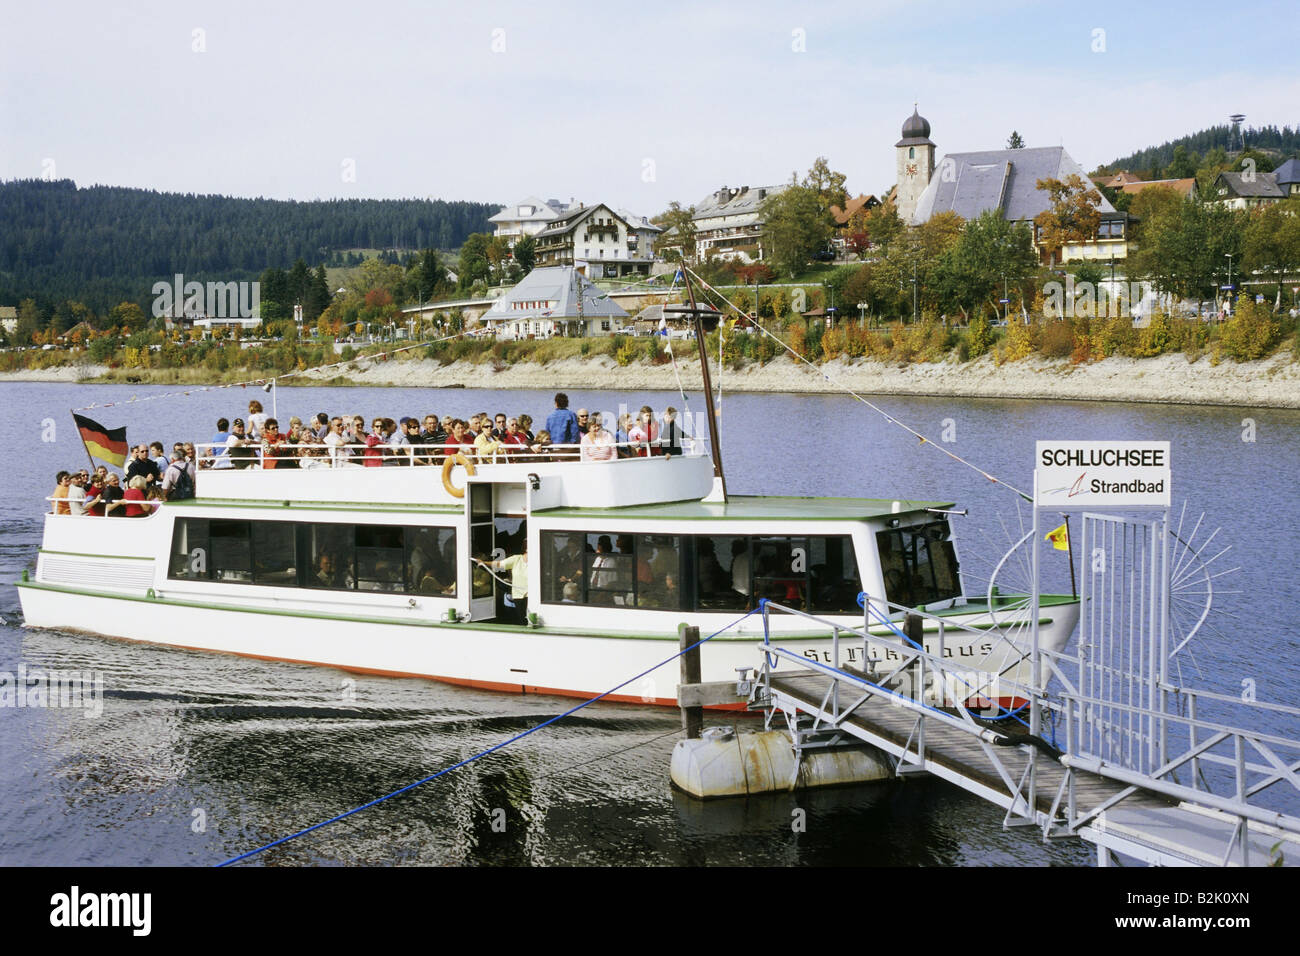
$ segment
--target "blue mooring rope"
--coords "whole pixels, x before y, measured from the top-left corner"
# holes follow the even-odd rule
[[[491,754],[575,713],[645,676],[734,627],[762,609],[755,608],[712,634],[681,650],[662,661],[608,690],[586,700],[574,707],[487,749],[473,755],[453,765],[362,805],[262,846],[216,864],[218,868],[232,865],[277,846],[339,821],[411,790]]]

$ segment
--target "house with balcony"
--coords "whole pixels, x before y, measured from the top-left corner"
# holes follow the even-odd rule
[[[512,248],[517,240],[525,236],[534,236],[558,217],[578,207],[576,202],[563,203],[554,199],[543,201],[533,195],[511,205],[504,207],[488,220],[494,225],[494,236],[506,238]]]
[[[737,258],[747,262],[762,260],[764,256],[762,204],[771,196],[778,194],[787,188],[787,184],[761,187],[723,187],[696,203],[692,221],[695,233],[695,256],[702,261],[711,254],[727,258]]]
[[[559,216],[536,234],[536,264],[540,267],[570,266],[592,279],[615,278],[637,275],[649,276],[654,259],[654,240],[662,230],[643,217],[636,217],[625,211],[620,213],[603,204],[576,208]]]

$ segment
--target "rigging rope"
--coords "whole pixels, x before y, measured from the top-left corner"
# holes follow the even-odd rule
[[[446,768],[373,800],[328,819],[216,864],[217,868],[229,866],[250,858],[269,849],[330,825],[407,792],[500,750],[579,711],[652,673],[665,665],[738,625],[747,618],[761,611],[755,608],[713,633],[615,686],[586,700],[570,709]]]
[[[1031,496],[951,451],[935,443],[920,433],[901,422],[848,386],[834,379],[819,366],[800,355],[779,337],[756,322],[754,327],[770,338],[798,360],[819,374],[823,379],[841,389],[883,417],[888,423],[896,425],[915,437],[923,444],[928,444],[954,460],[970,468],[991,482],[1005,487],[1027,501],[1032,501]],[[743,315],[738,308],[704,280],[693,270],[683,266],[705,289],[722,299],[725,304],[739,315]]]

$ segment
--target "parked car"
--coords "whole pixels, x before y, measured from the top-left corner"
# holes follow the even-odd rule
[[[837,256],[833,249],[823,249],[813,254],[813,260],[819,262],[833,262]]]

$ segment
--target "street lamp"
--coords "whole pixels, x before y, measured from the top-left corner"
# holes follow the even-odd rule
[[[1234,290],[1233,285],[1232,271],[1233,261],[1233,253],[1226,253],[1225,255],[1229,262],[1228,289],[1228,296],[1229,310],[1231,313],[1232,301],[1232,295]]]

